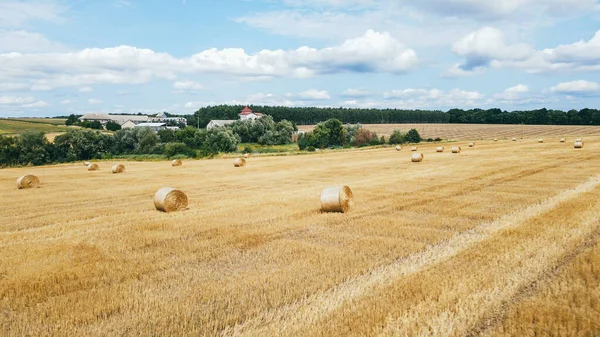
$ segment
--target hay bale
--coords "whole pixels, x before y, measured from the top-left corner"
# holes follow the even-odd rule
[[[242,156],[245,158],[249,158],[251,156],[247,153],[246,153]]]
[[[171,212],[183,209],[187,207],[188,203],[188,199],[185,193],[179,190],[168,187],[159,189],[155,194],[154,199],[154,204],[157,210],[165,212]]]
[[[582,141],[578,141],[580,142],[575,142],[574,144],[574,148],[577,148],[575,149],[580,148],[578,149],[582,148],[583,148],[584,144]]]
[[[461,148],[460,146],[456,146],[451,148],[453,154],[454,153],[459,153],[461,152]]]
[[[512,141],[517,141],[517,138],[514,138],[513,136]]]
[[[411,151],[417,151],[418,147],[417,149],[417,146],[413,146],[411,149]]]
[[[88,161],[84,162],[84,166],[86,166],[86,167],[90,165],[90,162],[86,162]]]
[[[495,143],[497,141],[499,140],[496,138],[494,138]]]
[[[544,140],[540,138],[539,140],[538,138],[538,143],[543,143],[544,141]]]
[[[401,146],[398,145],[395,147],[396,151],[400,151],[401,150]]]
[[[39,186],[40,182],[38,177],[33,175],[26,175],[19,177],[16,182],[18,189],[21,189],[36,188]]]
[[[425,156],[421,153],[413,153],[411,157],[411,161],[414,162],[422,162],[424,157]]]
[[[174,159],[176,160],[172,160],[171,163],[172,166],[180,166],[182,165],[182,161],[178,159]]]
[[[90,171],[95,171],[99,170],[99,165],[94,163],[87,165],[87,170]]]
[[[444,147],[442,146],[440,146],[436,148],[436,152],[442,152],[444,151]]]
[[[472,142],[467,145],[470,147],[474,147],[474,143]]]
[[[578,138],[574,141],[577,142],[582,142],[582,138]]]
[[[234,161],[234,166],[237,167],[242,167],[246,165],[246,160],[243,158],[236,158]]]
[[[353,206],[353,194],[351,190],[348,186],[342,185],[344,186],[338,186],[325,188],[322,192],[320,197],[321,203],[321,212],[340,212],[344,213],[348,211],[351,206]]]
[[[125,166],[122,164],[116,164],[112,166],[112,172],[113,174],[117,173],[121,173],[125,172]]]
[[[560,143],[565,143],[566,141],[566,139],[565,138],[561,138],[560,141]]]

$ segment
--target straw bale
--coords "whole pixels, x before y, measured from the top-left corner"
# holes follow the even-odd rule
[[[17,185],[18,189],[22,189],[35,188],[39,186],[40,182],[38,177],[34,175],[25,175],[18,178],[16,184],[17,182]]]
[[[453,154],[454,153],[460,153],[462,149],[461,148],[460,146],[455,146],[451,148]]]
[[[574,144],[574,148],[583,148],[584,144],[581,140],[580,142],[575,142]]]
[[[94,163],[92,163],[88,165],[87,168],[88,171],[95,171],[99,170],[99,165]]]
[[[112,166],[112,173],[121,173],[125,172],[125,166],[122,164],[116,164]]]
[[[320,201],[321,199],[321,212],[340,212],[344,213],[348,211],[353,205],[353,194],[351,190],[347,185],[343,185],[341,186],[329,187],[324,189],[321,194]]]
[[[178,159],[174,159],[176,160],[172,160],[171,163],[172,166],[180,166],[182,165],[182,161]]]
[[[411,149],[411,151],[417,151],[418,147],[417,149],[417,146],[413,146]]]
[[[242,167],[246,165],[246,160],[243,158],[236,158],[234,161],[234,166],[237,167]]]
[[[154,204],[157,210],[164,212],[171,212],[180,210],[186,208],[188,205],[188,199],[185,193],[179,190],[169,187],[159,189],[155,194],[154,199]]]
[[[411,161],[414,162],[422,162],[424,157],[425,156],[421,153],[413,153],[411,157]]]
[[[436,152],[442,152],[444,151],[444,147],[442,146],[440,146],[436,148]]]

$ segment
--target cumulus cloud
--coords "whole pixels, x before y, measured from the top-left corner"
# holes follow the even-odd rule
[[[91,87],[82,87],[77,90],[80,92],[92,92],[93,90],[93,88]]]
[[[583,80],[576,80],[578,81],[564,82],[560,83],[550,88],[550,92],[560,94],[579,95],[596,94],[600,94],[600,83]]]
[[[600,70],[600,31],[596,32],[594,36],[588,41],[581,41],[571,44],[541,50],[537,50],[527,44],[522,43],[508,44],[504,38],[504,34],[499,30],[488,26],[471,33],[454,43],[452,49],[456,54],[465,58],[463,63],[448,70],[446,74],[457,76],[473,74],[473,72],[481,73],[487,68],[509,68],[523,70],[528,73],[564,73]]]
[[[62,13],[65,13],[66,8],[49,1],[30,1],[26,2],[22,1],[9,1],[0,2],[0,26],[9,27],[18,27],[30,21],[43,21],[56,23],[62,21]]]
[[[173,89],[180,90],[201,90],[205,88],[202,84],[192,81],[177,81],[173,83]]]
[[[342,94],[342,96],[352,98],[358,98],[367,97],[373,94],[367,90],[362,89],[348,88]]]
[[[407,107],[413,108],[434,107],[432,108],[447,107],[474,106],[482,103],[485,95],[477,91],[468,91],[456,88],[448,91],[438,89],[409,88],[405,89],[386,91],[383,95],[387,102],[391,102],[395,107],[403,105]]]
[[[527,86],[522,84],[518,84],[508,88],[503,91],[503,92],[495,94],[491,97],[494,97],[487,102],[493,104],[523,104],[536,102],[541,103],[546,101],[545,97],[538,95],[534,95],[530,93],[530,88]]]
[[[45,107],[49,105],[49,104],[44,101],[38,101],[36,102],[22,105],[21,107],[28,108],[34,108]]]
[[[397,74],[406,72],[417,66],[418,60],[415,51],[406,47],[387,33],[381,33],[370,30],[360,37],[346,40],[340,45],[319,49],[304,46],[293,50],[262,50],[253,54],[248,54],[241,48],[209,49],[186,58],[175,58],[169,54],[128,46],[121,46],[110,48],[90,48],[75,52],[63,53],[19,53],[15,52],[0,54],[0,76],[15,79],[35,78],[30,83],[38,90],[46,90],[50,88],[87,85],[98,83],[129,84],[145,83],[155,78],[174,79],[181,73],[208,73],[250,77],[287,77],[304,78],[322,74],[351,72],[360,73],[390,73]],[[179,83],[184,86],[190,83]]]
[[[23,52],[25,53],[47,51],[65,51],[67,48],[60,43],[48,39],[43,35],[38,33],[34,33],[22,30],[0,30],[0,53],[9,52]]]
[[[326,90],[321,90],[311,89],[299,93],[295,95],[288,95],[291,96],[295,96],[301,99],[312,100],[326,100],[332,98]]]
[[[34,98],[30,96],[26,97],[16,96],[0,96],[0,104],[8,105],[21,104],[26,104],[34,102],[35,100]]]
[[[97,99],[91,98],[87,100],[88,104],[99,104],[103,102],[104,101]]]
[[[14,91],[23,90],[28,88],[30,87],[26,84],[22,83],[4,83],[0,82],[0,91]]]
[[[69,104],[75,103],[74,102],[73,100],[65,99],[67,100],[62,100],[60,103],[64,105]]]

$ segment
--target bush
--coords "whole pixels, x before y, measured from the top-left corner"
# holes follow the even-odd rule
[[[392,145],[399,144],[403,144],[407,142],[407,139],[406,134],[405,134],[399,130],[394,130],[392,134],[389,139],[388,143]]]
[[[172,143],[165,144],[165,148],[164,152],[165,156],[169,157],[173,157],[177,155],[186,155],[190,153],[190,150],[184,143],[180,142],[176,142]]]
[[[115,122],[110,121],[108,122],[107,122],[105,126],[106,130],[112,131],[116,131],[121,130],[121,125]]]
[[[252,153],[253,151],[252,147],[248,146],[245,146],[242,152],[245,153]]]
[[[372,131],[362,128],[360,129],[359,129],[354,138],[354,145],[359,146],[374,145],[378,145],[379,143],[379,139],[376,133]]]
[[[416,129],[410,129],[406,135],[406,140],[410,143],[420,143],[422,139],[420,135]]]

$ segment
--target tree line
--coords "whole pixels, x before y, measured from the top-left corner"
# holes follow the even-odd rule
[[[312,125],[333,118],[340,120],[344,124],[351,123],[376,124],[411,123],[457,123],[480,124],[530,124],[553,125],[600,125],[600,109],[591,109],[571,110],[567,111],[546,109],[508,111],[495,108],[491,109],[451,109],[447,111],[433,110],[381,109],[299,107],[267,106],[249,105],[252,110],[272,116],[275,121],[286,120],[298,125]],[[212,119],[220,119],[235,120],[243,107],[242,105],[218,105],[200,108],[192,115],[185,115],[189,125],[198,126],[203,129]]]

